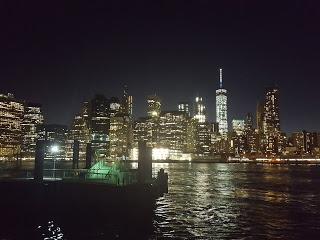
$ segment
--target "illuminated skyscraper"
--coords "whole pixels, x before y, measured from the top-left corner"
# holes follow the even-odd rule
[[[23,120],[24,110],[24,104],[20,101],[16,99],[12,94],[0,94],[0,159],[9,160],[15,158],[19,153],[20,155],[22,136],[22,129],[21,125]]]
[[[225,137],[227,136],[228,129],[227,112],[227,90],[223,88],[222,81],[222,69],[220,69],[220,84],[219,89],[216,90],[216,122],[218,122],[219,126],[219,131],[222,136]]]
[[[150,95],[152,96],[148,96],[147,101],[148,108],[147,109],[147,115],[150,117],[159,117],[161,112],[161,101],[159,97],[155,95]]]
[[[232,131],[229,135],[230,143],[230,152],[234,154],[236,155],[234,156],[240,156],[244,153],[245,147],[245,121],[243,120],[239,120],[233,119],[232,122]]]
[[[256,112],[256,124],[258,133],[261,134],[263,133],[263,121],[264,105],[260,102],[257,103]]]
[[[97,95],[91,100],[90,105],[89,117],[90,121],[90,130],[92,147],[94,154],[96,160],[105,159],[109,154],[109,139],[110,117],[110,102],[102,95]]]
[[[186,145],[187,127],[187,116],[184,112],[176,111],[166,111],[161,113],[160,117],[159,128],[159,142],[160,146],[168,148],[171,151],[184,151]]]
[[[196,127],[196,151],[199,157],[203,156],[207,156],[210,154],[211,146],[212,126],[213,125],[207,122],[197,122]]]
[[[120,104],[120,100],[116,97],[112,97],[108,100],[109,102],[109,107],[110,117],[112,117],[117,114],[124,110],[126,109],[123,109],[122,104]]]
[[[196,97],[195,100],[195,114],[193,118],[197,120],[198,122],[203,123],[206,121],[206,111],[205,106],[203,102],[202,97]]]
[[[238,135],[242,135],[244,134],[245,126],[245,122],[246,121],[242,120],[233,119],[232,122],[232,128],[233,132],[234,132]]]
[[[265,101],[264,107],[263,122],[263,131],[265,134],[273,132],[280,132],[280,128],[279,107],[279,90],[276,88],[270,88],[266,90]]]
[[[180,102],[178,105],[178,111],[180,112],[184,112],[189,118],[190,116],[190,112],[189,103],[185,102]]]
[[[25,160],[33,160],[35,156],[35,152],[36,142],[38,138],[37,129],[39,125],[43,124],[43,116],[40,105],[29,103],[25,105],[25,110],[23,120],[21,125],[22,127],[22,144],[21,149],[22,159]]]
[[[276,88],[268,88],[266,91],[265,97],[263,117],[263,121],[262,125],[263,129],[263,133],[265,137],[266,151],[267,153],[276,154],[278,151],[280,138],[281,134],[280,129],[279,106],[279,90]]]
[[[259,136],[257,132],[255,130],[253,126],[253,117],[251,113],[247,113],[245,121],[244,131],[245,139],[245,153],[250,154],[248,153],[253,154],[257,152],[259,148]]]
[[[128,94],[127,84],[126,86],[125,84],[123,94],[121,101],[121,106],[123,114],[126,114],[130,116],[131,118],[133,111],[133,97],[129,95]]]
[[[186,152],[189,153],[194,153],[196,152],[197,142],[197,126],[198,122],[197,120],[192,118],[188,118],[187,125],[186,136],[187,140],[186,141]]]
[[[139,141],[146,141],[149,147],[156,147],[158,143],[159,139],[159,121],[154,119],[153,117],[142,117],[135,121],[134,120],[133,133],[134,141],[136,145],[137,145]]]
[[[71,147],[70,145],[68,151],[68,155],[71,159],[72,153],[73,155],[73,141],[79,141],[79,160],[83,162],[86,158],[86,149],[87,143],[89,143],[91,138],[90,138],[89,117],[89,102],[85,101],[87,102],[84,102],[80,113],[76,115],[71,126],[71,128],[68,135],[68,140],[72,142]]]
[[[128,114],[118,113],[110,118],[110,158],[113,160],[124,160],[128,158],[129,156],[129,151],[131,147],[132,137],[131,119],[130,118]]]

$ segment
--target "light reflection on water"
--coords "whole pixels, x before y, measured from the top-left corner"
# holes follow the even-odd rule
[[[320,239],[320,166],[297,165],[231,164],[156,163],[153,170],[154,175],[161,167],[169,174],[169,194],[158,199],[155,211],[154,224],[155,230],[154,234],[143,233],[141,239],[249,239]],[[69,229],[67,225],[62,224],[60,219],[59,223],[45,220],[36,224],[30,223],[43,239],[72,239],[74,231],[86,234],[89,230],[82,228]],[[124,234],[113,224],[102,219],[92,221],[94,235],[94,239],[116,239]],[[52,215],[47,217],[55,219]]]
[[[41,235],[42,239],[45,240],[62,240],[64,239],[64,235],[61,228],[60,227],[55,225],[54,221],[49,221],[44,225],[39,225],[37,228],[38,234]]]
[[[270,239],[319,239],[320,233],[320,166],[285,166],[238,164],[169,164],[165,169],[169,174],[169,194],[158,200],[155,219],[156,237],[180,238],[227,239],[257,238]],[[159,167],[155,163],[155,170]]]

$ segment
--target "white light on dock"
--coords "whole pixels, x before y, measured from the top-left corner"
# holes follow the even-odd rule
[[[50,147],[52,148],[49,150],[53,153],[55,153],[59,152],[59,146],[58,145],[54,145]]]

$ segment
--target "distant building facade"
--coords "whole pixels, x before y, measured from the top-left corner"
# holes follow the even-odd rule
[[[199,97],[199,96],[195,98],[195,111],[194,116],[193,118],[197,120],[199,123],[203,123],[206,122],[206,108],[203,102],[203,101],[202,97]]]
[[[270,155],[274,155],[281,151],[281,136],[280,127],[279,104],[279,92],[278,88],[268,88],[266,91],[265,96],[263,116],[263,121],[262,126],[265,142],[265,150],[266,154]]]
[[[36,144],[37,141],[39,137],[37,130],[38,127],[44,123],[44,119],[42,111],[41,105],[37,104],[30,103],[26,104],[25,103],[25,108],[23,120],[21,125],[22,131],[22,137],[21,156],[22,160],[33,160],[35,156]]]
[[[24,106],[23,102],[16,99],[13,94],[0,94],[0,160],[11,160],[19,157],[21,151],[22,135],[22,125],[24,114]]]
[[[161,112],[161,102],[160,98],[156,95],[149,95],[147,99],[147,113],[148,117],[159,117]]]

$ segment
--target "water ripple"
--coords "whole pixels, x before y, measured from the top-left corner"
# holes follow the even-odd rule
[[[165,170],[169,173],[170,179],[169,194],[157,200],[155,215],[155,225],[157,229],[155,238],[198,239],[298,239],[305,237],[312,239],[320,235],[320,219],[319,215],[320,203],[320,191],[318,186],[320,178],[320,168],[316,166],[285,166],[234,164],[168,164]],[[311,172],[309,168],[315,168]]]

